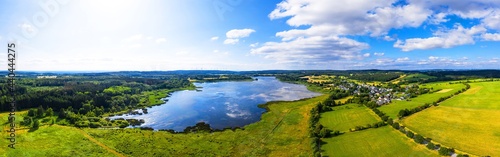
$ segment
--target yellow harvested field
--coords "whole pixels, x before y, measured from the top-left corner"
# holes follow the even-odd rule
[[[470,89],[463,93],[464,94],[469,95],[474,94],[481,90],[483,88],[480,86],[476,87]]]
[[[443,102],[437,107],[432,107],[426,110],[419,112],[404,119],[402,122],[405,126],[417,133],[430,138],[435,142],[440,143],[447,147],[451,147],[474,155],[483,156],[500,156],[500,104],[497,102],[500,102],[500,82],[483,82],[479,83],[470,83],[471,88],[463,93],[453,97]]]
[[[438,93],[446,93],[454,89],[443,89],[437,92]]]

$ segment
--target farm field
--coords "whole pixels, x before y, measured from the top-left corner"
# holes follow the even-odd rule
[[[357,156],[355,157],[364,156],[372,156],[376,157],[381,156],[412,156],[419,157],[438,156],[437,152],[428,150],[424,145],[419,145],[414,142],[413,141],[389,126],[385,126],[379,128],[347,133],[336,137],[322,139],[326,143],[322,144],[323,155],[330,156]]]
[[[476,155],[485,156],[500,156],[500,116],[500,105],[497,103],[500,102],[500,97],[497,96],[500,94],[500,82],[483,82],[481,83],[471,83],[471,89],[457,96],[443,102],[437,107],[433,107],[408,117],[403,120],[403,124],[415,132],[424,136],[432,138],[436,142]]]
[[[334,130],[338,130],[344,132],[349,131],[350,128],[354,128],[356,126],[366,126],[366,124],[372,124],[381,121],[381,119],[368,108],[365,105],[351,104],[341,106],[333,107],[333,111],[326,112],[322,113],[319,123],[328,128]]]
[[[420,87],[428,88],[432,88],[432,91],[436,91],[437,92],[420,95],[414,98],[410,99],[410,101],[404,101],[406,100],[401,101],[395,100],[391,103],[387,105],[382,106],[378,108],[381,111],[385,113],[390,117],[394,119],[396,119],[398,114],[400,110],[407,109],[411,109],[425,104],[426,103],[432,103],[438,100],[439,98],[451,95],[465,87],[465,85],[457,83],[458,84],[450,84],[445,82],[442,82],[438,83],[432,83],[421,85]]]

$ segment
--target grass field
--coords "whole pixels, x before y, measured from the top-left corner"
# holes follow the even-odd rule
[[[437,152],[430,151],[423,145],[419,145],[414,142],[389,126],[379,128],[366,130],[344,134],[336,137],[323,139],[325,143],[322,145],[323,155],[335,157],[351,157],[372,156],[376,157],[383,156],[410,156],[417,157],[438,156]]]
[[[337,104],[342,103],[344,103],[348,100],[354,97],[352,96],[349,96],[345,97],[341,99],[335,100],[335,101]]]
[[[2,125],[2,138],[0,141],[0,156],[9,157],[23,157],[56,156],[69,156],[73,157],[82,156],[114,156],[103,148],[95,144],[83,135],[79,133],[79,129],[54,125],[50,126],[48,125],[40,127],[38,130],[30,132],[28,128],[18,128],[16,131],[16,138],[17,142],[14,150],[6,146],[11,143],[6,138],[9,134],[5,131],[9,129],[6,124],[8,124],[7,118],[9,113],[2,113],[0,116],[0,122]],[[23,112],[18,112],[17,114],[25,113]]]
[[[350,128],[354,128],[356,126],[366,126],[366,124],[372,124],[381,121],[379,117],[368,108],[362,105],[354,104],[346,104],[348,105],[338,106],[333,108],[334,111],[325,112],[321,114],[321,117],[319,123],[325,126],[330,129],[334,130],[338,130],[344,132],[349,131]]]
[[[436,77],[423,74],[418,73],[416,74],[412,74],[408,75],[405,77],[400,80],[402,80],[412,82],[414,82],[422,80],[426,80],[434,78],[436,78]]]
[[[439,83],[433,83],[421,85],[421,87],[428,88],[432,88],[433,90],[438,92],[420,95],[414,98],[413,98],[409,101],[404,100],[402,101],[395,100],[391,103],[380,107],[379,110],[385,113],[390,117],[394,119],[396,119],[398,114],[400,110],[407,109],[412,109],[416,107],[424,105],[426,103],[430,103],[434,102],[440,98],[443,97],[451,95],[465,87],[465,85],[461,84],[450,84],[448,83],[443,82]]]
[[[471,83],[471,89],[457,96],[442,102],[440,106],[431,108],[406,118],[403,122],[407,127],[424,136],[432,138],[435,141],[460,150],[477,155],[481,155],[500,156],[500,96],[500,82],[483,82],[481,83]]]

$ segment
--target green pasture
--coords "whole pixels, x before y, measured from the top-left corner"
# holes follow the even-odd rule
[[[333,111],[322,113],[319,122],[321,124],[332,130],[338,130],[344,132],[349,131],[349,129],[358,126],[365,126],[368,124],[372,124],[381,121],[379,117],[368,108],[362,105],[356,104],[349,104],[341,106],[333,107]]]

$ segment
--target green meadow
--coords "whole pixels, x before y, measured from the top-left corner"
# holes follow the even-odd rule
[[[8,121],[8,113],[2,113],[0,116],[0,122],[2,124],[2,140],[0,140],[0,156],[9,157],[25,157],[56,156],[72,156],[76,157],[81,156],[113,156],[113,154],[96,144],[92,142],[82,134],[81,134],[77,128],[60,126],[58,125],[51,125],[47,124],[42,126],[36,130],[30,130],[29,128],[17,127],[16,132],[16,149],[12,149],[6,146],[10,144],[7,138],[8,134],[6,130],[10,129]],[[16,122],[18,126],[21,120],[20,116],[17,116]],[[25,111],[23,112],[17,112],[18,115],[26,113]]]
[[[462,89],[465,88],[465,85],[457,83],[458,84],[450,84],[446,82],[442,82],[438,83],[432,83],[421,85],[420,86],[420,87],[432,89],[433,93],[429,93],[417,96],[418,97],[412,98],[409,101],[405,100],[400,101],[398,100],[394,100],[390,103],[388,105],[384,105],[378,108],[381,111],[385,113],[390,117],[394,119],[396,119],[398,114],[400,110],[407,109],[412,109],[416,107],[424,105],[426,103],[432,103],[438,100],[439,98],[449,96]]]
[[[351,132],[335,137],[322,139],[323,141],[322,148],[323,152],[322,154],[326,156],[339,157],[365,157],[398,156],[412,156],[419,157],[438,156],[437,153],[429,150],[423,145],[419,145],[399,132],[389,126],[385,126],[379,128],[371,129],[355,132]]]
[[[439,107],[433,107],[408,117],[403,120],[403,124],[412,130],[426,137],[430,137],[437,142],[475,155],[486,156],[500,156],[500,103],[500,82],[483,82],[479,83],[471,83],[471,88],[467,91],[459,95],[442,102]]]
[[[333,111],[326,112],[321,114],[321,117],[319,123],[328,128],[334,130],[338,130],[343,132],[350,131],[348,130],[357,126],[365,126],[368,124],[373,124],[382,120],[374,113],[370,109],[363,105],[355,104],[348,104],[342,106],[332,107]]]

